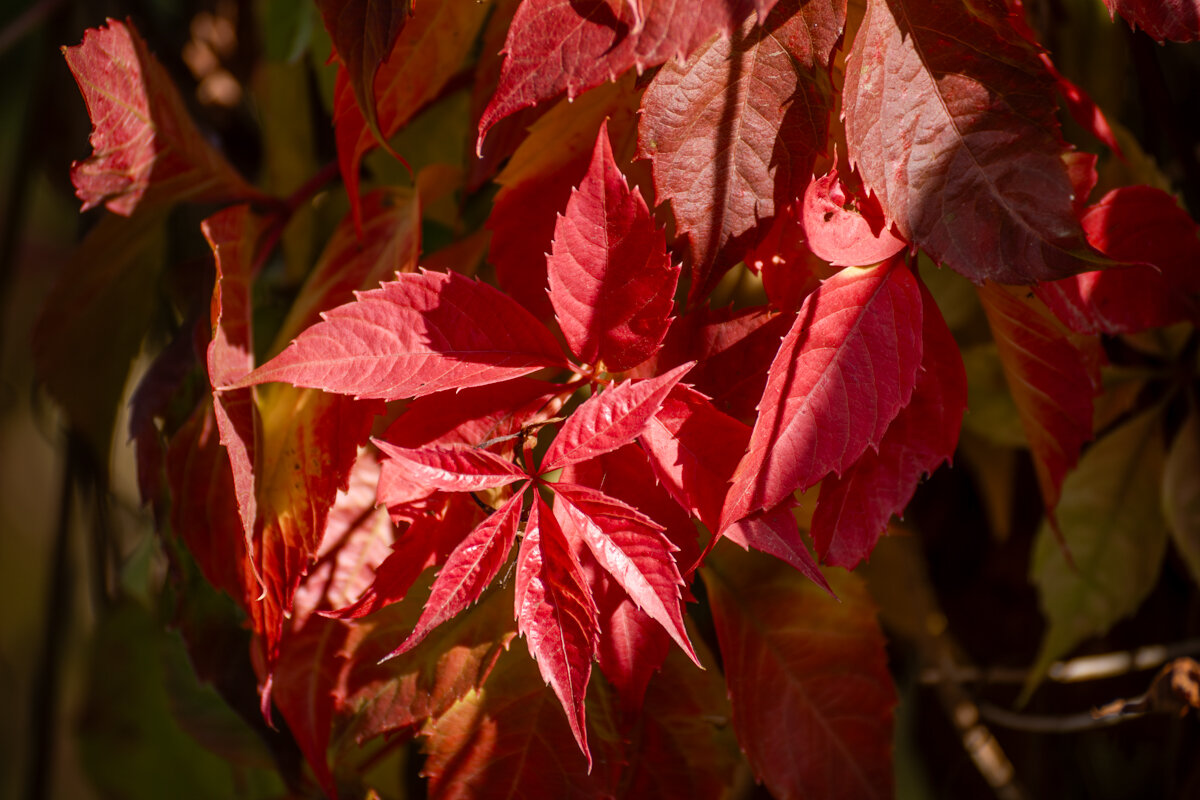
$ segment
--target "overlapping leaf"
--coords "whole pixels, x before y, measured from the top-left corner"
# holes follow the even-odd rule
[[[849,198],[835,168],[825,175],[813,180],[804,191],[803,218],[805,241],[814,254],[836,266],[869,265],[890,257],[903,249],[906,243],[894,234],[873,197]]]
[[[632,441],[638,436],[661,407],[667,396],[694,364],[686,363],[655,378],[638,381],[627,381],[592,397],[574,411],[561,428],[543,458],[540,471],[545,472],[570,464],[590,459],[614,450]]]
[[[732,523],[758,510],[775,507],[795,490],[809,488],[829,473],[841,474],[869,447],[877,447],[887,427],[911,397],[921,356],[921,293],[915,278],[902,262],[893,260],[871,269],[844,269],[806,299],[772,364],[747,453],[738,467],[725,503],[724,524]]]
[[[1034,47],[1009,23],[1007,6],[999,0],[988,0],[968,7],[957,1],[871,0],[847,60],[843,106],[850,160],[903,236],[938,260],[975,281],[1022,283],[1053,279],[1093,268],[1083,234],[1071,211],[1072,193],[1061,156],[1066,148],[1059,137],[1053,83]]]
[[[828,583],[820,571],[816,562],[803,540],[789,502],[785,502],[769,510],[756,512],[726,527],[720,534],[746,550],[755,550],[772,556],[790,565],[816,584],[832,594]]]
[[[396,464],[397,469],[416,483],[436,490],[454,492],[471,492],[504,486],[526,477],[525,473],[511,462],[487,450],[472,447],[432,446],[419,449],[402,448],[376,439],[376,444],[385,455]]]
[[[642,0],[640,16],[628,3],[613,4],[610,0],[528,0],[519,7],[511,25],[505,47],[506,57],[498,86],[480,121],[480,141],[498,120],[518,110],[551,99],[565,90],[569,99],[636,66],[640,71],[665,62],[672,57],[685,57],[716,33],[728,34],[754,11],[767,9],[769,2],[742,0],[694,5],[675,0]]]
[[[1134,265],[1084,273],[1038,286],[1037,293],[1064,323],[1079,333],[1130,333],[1196,318],[1200,309],[1200,270],[1195,269],[1200,260],[1200,227],[1166,192],[1147,186],[1128,186],[1113,190],[1086,211],[1081,220],[1090,243],[1105,256]]]
[[[601,125],[587,174],[568,199],[565,214],[557,220],[552,254],[548,258],[549,297],[567,344],[579,360],[587,364],[603,363],[606,369],[615,373],[636,366],[658,350],[669,326],[678,269],[667,256],[665,234],[658,228],[638,190],[630,190],[614,159],[605,124]]]
[[[1081,446],[1092,437],[1093,398],[1098,387],[1098,377],[1085,354],[1081,353],[1054,320],[1030,298],[988,283],[979,292],[997,347],[1007,381],[1032,453],[1044,504],[1051,513],[1057,504],[1065,475],[1077,462]]]
[[[128,217],[145,200],[161,206],[182,200],[205,202],[263,199],[263,195],[245,182],[195,127],[176,88],[131,23],[110,19],[105,27],[87,30],[80,45],[62,49],[86,103],[93,126],[91,137],[92,157],[72,165],[72,180],[85,211],[102,203],[111,211]]]
[[[1164,458],[1161,409],[1153,409],[1134,418],[1095,443],[1081,459],[1078,468],[1067,477],[1056,512],[1058,525],[1075,564],[1068,563],[1047,522],[1042,526],[1034,546],[1030,577],[1039,590],[1040,603],[1048,625],[1036,663],[1026,683],[1026,698],[1055,660],[1065,655],[1089,636],[1101,634],[1117,621],[1134,612],[1157,581],[1168,537],[1159,499]]]
[[[375,290],[359,293],[356,300],[324,313],[324,321],[305,330],[289,347],[236,385],[243,386],[278,380],[364,398],[398,399],[429,394],[441,390],[485,385],[524,375],[562,361],[558,346],[548,331],[527,312],[494,288],[457,275],[423,272],[403,275]]]
[[[761,27],[748,17],[732,38],[714,37],[694,51],[685,64],[668,63],[658,72],[643,98],[639,138],[639,156],[653,161],[657,203],[670,201],[679,234],[688,236],[688,252],[693,281],[691,298],[704,298],[722,273],[740,260],[754,243],[759,222],[771,218],[782,205],[802,193],[817,154],[824,149],[833,99],[826,71],[832,46],[844,25],[845,3],[783,1]]]
[[[777,797],[892,797],[892,712],[896,699],[874,606],[861,580],[851,574],[834,574],[832,584],[841,602],[836,602],[790,568],[768,559],[727,548],[703,572],[712,607],[733,713],[734,729],[757,777]]]
[[[843,476],[824,479],[810,530],[817,552],[825,563],[852,568],[869,555],[892,515],[902,513],[921,479],[953,455],[967,400],[966,376],[956,342],[928,292],[923,286],[923,360],[909,404],[897,415],[880,442],[878,450],[867,450]]]
[[[587,741],[584,700],[598,637],[597,610],[589,592],[582,570],[553,514],[536,493],[517,560],[515,614],[520,632],[526,639],[529,652],[536,660],[543,679],[550,685],[566,713],[572,734],[591,766],[592,760]]]
[[[1165,40],[1188,42],[1200,40],[1200,5],[1194,0],[1162,0],[1155,2],[1148,0],[1104,0],[1112,17],[1119,13],[1132,27],[1141,29],[1161,43]]]

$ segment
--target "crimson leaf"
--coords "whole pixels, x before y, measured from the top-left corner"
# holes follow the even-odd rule
[[[513,463],[489,451],[473,447],[455,446],[434,446],[418,449],[402,448],[380,440],[373,440],[380,450],[394,462],[397,469],[411,480],[423,486],[436,490],[452,492],[471,492],[504,486],[526,477],[524,472]]]

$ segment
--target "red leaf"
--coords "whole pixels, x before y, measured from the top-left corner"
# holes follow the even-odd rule
[[[679,589],[684,585],[673,555],[674,548],[662,533],[662,527],[633,508],[601,493],[582,486],[559,483],[554,485],[556,518],[568,540],[581,539],[596,560],[616,581],[640,609],[661,625],[694,662],[697,658],[684,628]]]
[[[429,779],[428,795],[434,800],[473,800],[480,797],[577,798],[587,800],[606,796],[584,758],[560,744],[571,734],[553,695],[540,678],[533,664],[524,654],[514,650],[502,656],[481,692],[471,695],[428,723],[423,733],[426,758],[423,774]]]
[[[569,198],[565,214],[556,223],[553,250],[547,262],[551,304],[568,345],[581,362],[594,365],[602,362],[606,371],[620,372],[638,365],[658,350],[667,331],[679,270],[667,257],[665,234],[657,227],[637,188],[630,190],[614,160],[605,122],[601,126],[588,172]]]
[[[582,570],[554,516],[536,492],[517,561],[515,614],[520,632],[525,637],[530,654],[536,659],[543,678],[553,689],[565,712],[572,732],[590,767],[592,762],[587,743],[584,700],[599,632],[596,618],[597,610],[588,590]]]
[[[953,456],[967,400],[966,377],[958,347],[929,292],[923,287],[923,357],[911,399],[888,428],[877,451],[867,450],[843,476],[824,479],[810,530],[818,554],[823,562],[851,569],[869,555],[892,515],[902,513],[921,479]]]
[[[471,492],[504,486],[526,477],[525,473],[512,462],[486,450],[460,446],[434,446],[418,449],[403,448],[375,439],[375,443],[383,453],[395,462],[394,467],[417,484],[436,490],[455,492]]]
[[[551,249],[557,215],[564,212],[572,190],[586,176],[600,125],[606,118],[620,156],[622,140],[634,138],[636,102],[640,97],[632,75],[616,83],[598,86],[569,103],[564,100],[549,109],[543,118],[530,128],[529,134],[495,181],[501,186],[485,227],[492,231],[488,257],[495,265],[498,285],[539,318],[549,318],[554,313],[547,294],[546,253]]]
[[[850,159],[903,237],[977,283],[989,279],[1012,284],[1057,278],[1091,268],[1094,261],[1072,212],[1071,188],[1061,156],[1064,150],[1055,116],[1054,85],[1035,48],[1011,24],[1002,0],[986,0],[968,7],[955,0],[871,0],[847,60],[843,110]]]
[[[718,530],[723,501],[735,470],[750,441],[751,427],[717,410],[707,398],[686,386],[677,386],[641,434],[639,440],[658,479],[680,505],[694,514],[711,531]]]
[[[598,666],[616,691],[622,708],[627,714],[636,715],[642,711],[645,692],[649,682],[658,671],[672,648],[670,636],[662,626],[637,607],[622,587],[597,567],[597,574],[591,585],[598,610],[597,620],[601,630],[596,656]]]
[[[506,57],[498,87],[480,122],[480,143],[494,123],[518,110],[548,100],[565,90],[569,99],[636,66],[639,71],[662,63],[673,57],[685,57],[717,32],[727,34],[750,14],[755,4],[749,0],[701,4],[681,8],[678,0],[642,0],[642,25],[639,29],[628,3],[615,8],[608,0],[525,0],[516,12],[505,47]]]
[[[251,213],[249,206],[242,205],[226,209],[203,221],[200,227],[214,254],[216,277],[211,305],[212,339],[208,347],[207,362],[210,382],[214,390],[214,410],[222,444],[228,452],[235,486],[238,509],[249,550],[253,553],[253,539],[258,511],[255,485],[256,441],[259,437],[260,419],[251,387],[222,393],[218,387],[231,383],[252,370],[254,366],[252,331],[251,273],[259,240],[264,228],[263,221]]]
[[[824,149],[833,100],[826,68],[832,48],[844,25],[845,2],[822,3],[785,0],[761,28],[748,18],[731,40],[718,36],[699,47],[683,65],[667,62],[654,78],[643,99],[639,138],[639,157],[653,160],[656,203],[670,202],[679,233],[688,237],[688,250],[693,279],[690,295],[694,300],[706,296],[723,273],[741,259],[760,236],[759,222],[772,217],[807,184],[817,152]]]
[[[590,398],[577,408],[562,426],[543,458],[540,471],[544,473],[574,463],[590,459],[614,450],[634,440],[658,410],[671,390],[694,365],[692,361],[657,377],[639,381],[626,381]]]
[[[794,572],[769,560],[727,549],[704,571],[733,711],[734,729],[755,773],[777,797],[830,797],[885,798],[892,797],[892,717],[897,698],[887,666],[884,640],[863,582],[852,574],[833,574],[833,585],[841,601],[837,603]]]
[[[1125,186],[1110,192],[1084,214],[1082,224],[1092,246],[1115,260],[1136,265],[1086,273],[1036,287],[1037,294],[1065,324],[1080,333],[1130,333],[1196,318],[1199,308],[1196,295],[1200,293],[1200,248],[1199,227],[1169,194],[1148,186]]]
[[[1180,42],[1191,42],[1200,39],[1200,3],[1194,0],[1104,0],[1112,18],[1118,13],[1134,28],[1140,28],[1161,44],[1165,39]]]
[[[376,100],[374,90],[375,77],[413,10],[413,0],[395,2],[391,0],[317,0],[317,5],[338,57],[344,68],[358,106],[371,128],[377,129]]]
[[[94,152],[88,160],[72,164],[72,180],[85,211],[104,202],[108,210],[128,217],[145,200],[162,206],[181,200],[216,202],[265,199],[263,195],[245,182],[196,129],[179,94],[159,62],[151,54],[132,23],[109,19],[106,27],[86,30],[81,45],[63,48],[64,55],[86,102],[93,127],[90,141]]]
[[[1099,387],[1099,377],[1057,323],[1029,297],[990,283],[978,290],[999,354],[1005,375],[1030,447],[1045,507],[1051,515],[1057,504],[1065,475],[1077,462],[1082,444],[1092,438],[1093,398]]]
[[[478,506],[465,495],[456,494],[447,496],[430,511],[417,517],[396,540],[392,550],[378,567],[372,584],[353,605],[337,610],[336,615],[348,619],[358,619],[404,599],[416,580],[426,568],[442,562],[477,526],[482,515]]]
[[[272,381],[281,381],[364,398],[398,399],[429,394],[437,391],[490,384],[533,372],[541,367],[562,364],[558,346],[547,330],[523,309],[494,288],[454,273],[423,272],[401,275],[376,290],[357,293],[357,300],[324,313],[324,321],[305,330],[285,351],[230,388]]]
[[[848,198],[835,167],[827,174],[810,182],[804,192],[803,211],[804,230],[807,244],[814,254],[836,266],[853,266],[873,264],[888,258],[904,249],[906,242],[894,234],[873,197]]]
[[[760,275],[771,307],[778,310],[793,313],[798,310],[805,297],[820,286],[821,281],[833,275],[837,270],[815,255],[806,244],[802,216],[801,201],[793,201],[784,205],[759,243],[746,257],[746,266]]]
[[[451,552],[433,584],[429,598],[413,631],[390,655],[397,656],[410,650],[422,641],[433,628],[454,617],[474,603],[491,583],[506,560],[515,540],[525,491],[519,491],[477,527]]]
[[[358,205],[359,166],[364,155],[379,144],[379,137],[361,111],[363,97],[370,95],[376,106],[380,133],[384,140],[390,139],[425,105],[436,97],[459,70],[472,47],[489,10],[486,3],[445,2],[431,4],[418,10],[393,38],[394,44],[382,51],[375,47],[372,56],[387,56],[375,74],[372,94],[370,84],[356,85],[353,64],[339,71],[334,98],[334,119],[339,165],[357,219],[361,218]],[[391,5],[395,8],[412,0],[349,0],[353,2],[372,2]],[[393,25],[398,12],[393,11]]]
[[[789,564],[832,595],[832,591],[804,542],[789,503],[782,503],[771,510],[757,512],[725,528],[720,535],[736,543],[745,550],[753,549],[772,556]]]
[[[808,489],[830,472],[841,474],[869,447],[877,447],[889,423],[910,400],[921,356],[921,293],[915,278],[903,263],[895,259],[872,269],[844,269],[807,298],[773,362],[748,451],[738,467],[725,506],[725,525],[760,509],[775,507],[796,489]]]

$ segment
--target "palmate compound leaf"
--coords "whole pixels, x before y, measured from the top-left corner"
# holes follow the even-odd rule
[[[1023,290],[1012,290],[987,282],[978,292],[995,341],[1005,376],[1032,454],[1044,504],[1051,517],[1058,501],[1064,476],[1077,463],[1081,446],[1092,437],[1093,399],[1099,388],[1098,370],[1089,354],[1078,349],[1066,332],[1038,301]],[[1080,341],[1081,346],[1099,346],[1095,340]]]
[[[818,153],[824,150],[833,100],[827,69],[832,48],[844,25],[845,2],[783,0],[761,27],[749,16],[731,38],[710,38],[682,64],[669,62],[661,68],[643,97],[638,156],[652,161],[657,203],[670,202],[679,235],[686,235],[692,299],[706,297],[722,274],[743,258],[767,227],[758,224],[771,219],[783,205],[802,193]]]
[[[1066,479],[1056,512],[1059,528],[1075,564],[1069,564],[1047,521],[1043,523],[1034,545],[1029,579],[1038,587],[1040,603],[1048,624],[1038,657],[1025,685],[1024,699],[1028,698],[1051,664],[1089,637],[1105,633],[1115,622],[1133,613],[1157,582],[1168,538],[1167,527],[1159,500],[1164,467],[1163,412],[1158,406],[1129,421],[1094,443]]]
[[[1141,29],[1161,44],[1165,40],[1180,42],[1191,42],[1200,39],[1200,4],[1195,0],[1104,0],[1112,17],[1119,13],[1132,27]]]
[[[478,125],[480,143],[492,125],[517,110],[549,100],[565,90],[570,99],[637,66],[639,71],[663,63],[674,57],[685,57],[716,33],[727,35],[757,8],[765,9],[769,3],[746,0],[694,3],[683,0],[641,0],[642,13],[640,29],[628,2],[615,5],[609,0],[525,0],[518,9],[509,30],[500,82]]]
[[[374,290],[358,293],[355,301],[323,313],[323,321],[305,330],[286,350],[229,388],[279,381],[358,397],[391,400],[499,382],[564,362],[551,333],[520,306],[494,288],[454,273],[423,272],[402,275]]]
[[[557,221],[552,251],[547,262],[550,300],[567,344],[579,360],[587,365],[602,363],[608,372],[621,372],[640,364],[658,350],[668,329],[679,270],[667,256],[665,232],[658,228],[637,188],[631,190],[614,160],[605,122],[601,124],[587,174],[568,200],[564,214]]]
[[[519,628],[544,680],[550,685],[565,711],[574,738],[585,755],[590,769],[592,760],[587,741],[584,701],[599,633],[596,608],[581,567],[554,515],[538,494],[534,494],[533,504],[517,559],[515,613]]]
[[[1037,294],[1069,328],[1080,333],[1130,333],[1196,318],[1200,310],[1200,249],[1199,226],[1170,194],[1149,186],[1123,186],[1108,193],[1082,215],[1082,225],[1090,243],[1105,256],[1133,265],[1088,272],[1036,286]]]
[[[887,664],[884,639],[863,581],[853,574],[831,573],[831,585],[841,602],[834,600],[795,571],[773,560],[722,545],[702,571],[710,600],[738,739],[756,775],[776,797],[852,798],[887,798],[892,796],[892,712],[897,699]]]
[[[160,63],[154,58],[132,23],[109,19],[105,27],[86,30],[82,44],[62,50],[86,103],[93,127],[90,139],[94,154],[85,161],[72,164],[72,180],[85,211],[102,203],[113,213],[129,216],[146,199],[160,206],[183,200],[210,202],[264,199],[264,195],[245,182],[195,127],[180,95]]]
[[[555,485],[555,515],[568,541],[581,540],[596,560],[622,588],[640,609],[661,625],[684,651],[699,665],[684,627],[679,591],[684,584],[672,554],[675,549],[662,533],[662,527],[630,506],[588,487],[560,483]]]
[[[889,424],[910,400],[921,358],[922,298],[917,280],[901,260],[895,259],[872,268],[846,269],[832,277],[807,298],[773,361],[747,452],[736,471],[724,506],[722,528],[761,509],[773,508],[797,489],[807,489],[829,473],[842,474],[869,447],[877,447]]]
[[[1072,191],[1061,156],[1065,150],[1056,121],[1055,87],[1034,46],[1013,27],[1003,0],[986,0],[967,6],[957,0],[871,0],[847,59],[844,110],[849,158],[904,238],[927,251],[931,257],[979,283],[988,279],[1006,283],[1028,283],[1059,278],[1095,267],[1102,259],[1090,252],[1072,210]]]
[[[932,472],[954,453],[967,400],[966,376],[958,346],[927,289],[922,285],[923,310],[922,363],[910,401],[887,429],[877,451],[868,449],[842,477],[830,476],[823,482],[810,529],[816,550],[822,562],[851,569],[868,556],[893,515],[901,513],[924,475]]]
[[[602,455],[631,442],[638,436],[661,407],[667,396],[696,362],[688,362],[657,377],[638,381],[628,381],[592,396],[575,410],[563,425],[543,457],[540,470],[545,472]]]

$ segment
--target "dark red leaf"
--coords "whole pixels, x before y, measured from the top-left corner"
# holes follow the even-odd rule
[[[1078,333],[1130,333],[1196,318],[1200,307],[1196,296],[1200,293],[1200,227],[1166,192],[1147,186],[1127,186],[1111,191],[1087,210],[1081,222],[1091,244],[1112,259],[1136,265],[1089,272],[1036,287],[1037,294],[1065,324]]]
[[[913,275],[901,261],[892,260],[872,269],[843,269],[807,298],[773,362],[748,451],[738,467],[725,505],[724,524],[729,524],[757,510],[775,507],[797,489],[807,489],[829,473],[841,474],[869,447],[877,447],[891,421],[911,397],[921,356],[921,292]]]
[[[804,192],[803,211],[804,230],[807,244],[814,254],[836,266],[856,266],[873,264],[895,255],[905,247],[906,242],[893,233],[878,204],[872,197],[848,198],[835,167],[828,173],[810,182]]]
[[[893,792],[892,755],[892,722],[896,696],[888,669],[884,638],[875,617],[875,609],[862,581],[853,574],[833,574],[833,587],[842,602],[836,602],[794,571],[768,559],[726,548],[704,571],[733,711],[734,729],[756,775],[776,797],[819,797],[890,798]]]
[[[490,384],[527,374],[540,368],[563,363],[557,344],[549,332],[526,311],[494,288],[454,273],[423,272],[401,275],[376,290],[358,293],[356,300],[325,313],[324,321],[305,330],[285,351],[231,388],[273,381],[281,381],[364,398],[398,399],[429,394],[437,391]]]
[[[1055,87],[1035,47],[1012,26],[1003,0],[986,0],[968,7],[955,0],[871,0],[847,59],[844,110],[850,160],[903,237],[978,284],[987,279],[1020,284],[1058,278],[1095,267],[1097,257],[1091,255],[1072,210],[1071,188],[1061,156],[1066,149],[1060,137],[1056,117]]]
[[[417,449],[402,448],[379,440],[372,440],[387,457],[395,462],[394,466],[400,473],[419,485],[432,489],[451,492],[471,492],[504,486],[526,477],[525,473],[512,462],[486,450],[463,446],[433,446]]]
[[[665,234],[657,227],[637,188],[630,190],[613,157],[606,124],[602,122],[588,172],[568,200],[564,216],[558,218],[552,252],[547,262],[551,304],[568,345],[581,362],[594,365],[602,362],[606,371],[621,372],[638,365],[658,350],[667,332],[679,270],[667,256]]]
[[[554,485],[556,518],[569,541],[581,540],[596,560],[622,588],[640,609],[661,625],[692,660],[697,659],[684,627],[679,591],[683,584],[673,553],[675,549],[662,533],[662,527],[630,506],[587,487],[560,483]]]
[[[640,435],[639,440],[658,479],[682,507],[692,513],[712,532],[719,528],[722,505],[735,469],[750,441],[751,427],[717,410],[707,398],[687,386],[677,386]]]
[[[731,39],[714,37],[694,51],[683,65],[668,61],[657,74],[643,97],[639,139],[639,157],[653,160],[656,203],[670,202],[679,235],[686,235],[692,278],[691,299],[704,298],[727,269],[742,259],[765,230],[758,226],[799,194],[810,179],[815,156],[824,149],[833,102],[827,69],[831,50],[844,25],[845,3],[783,1],[761,28],[743,14],[744,23]]]
[[[86,102],[93,127],[91,137],[92,157],[72,164],[72,180],[85,211],[102,203],[111,211],[128,217],[145,199],[161,206],[184,200],[215,202],[264,199],[264,195],[246,183],[198,131],[187,112],[185,104],[161,64],[154,58],[132,23],[109,19],[106,27],[86,30],[82,44],[62,50]]]
[[[358,106],[369,126],[377,131],[378,127],[374,86],[376,75],[413,10],[413,0],[317,0],[317,5],[338,57],[344,68]]]
[[[1161,44],[1165,39],[1180,42],[1191,42],[1200,39],[1200,4],[1195,0],[1104,0],[1112,18],[1118,13],[1134,28],[1140,28]]]
[[[1052,514],[1059,498],[1064,476],[1077,463],[1081,446],[1092,437],[1093,399],[1099,388],[1099,374],[1049,313],[1026,292],[1017,292],[989,282],[978,290],[997,347],[1006,378],[1031,450],[1043,501],[1048,512]]]
[[[626,381],[591,397],[575,410],[563,425],[545,454],[540,469],[545,472],[602,455],[633,441],[657,412],[672,389],[695,364],[690,362],[654,378],[638,381]]]
[[[967,400],[966,376],[958,346],[928,291],[923,288],[923,361],[910,402],[891,423],[877,450],[868,449],[843,476],[824,479],[809,531],[821,561],[851,569],[869,555],[893,514],[901,514],[922,478],[953,456]]]
[[[581,568],[553,514],[536,492],[517,560],[515,614],[521,634],[525,637],[530,654],[537,660],[542,677],[552,688],[566,714],[573,735],[591,767],[592,759],[587,743],[584,700],[599,632],[596,617],[597,612]]]
[[[492,99],[480,120],[480,142],[494,123],[517,110],[543,102],[565,91],[570,99],[637,66],[640,71],[676,57],[685,57],[717,32],[728,34],[756,8],[751,0],[686,5],[678,0],[642,0],[642,24],[639,29],[629,4],[614,5],[608,0],[526,0],[518,9],[509,30],[501,78]]]
[[[524,493],[519,491],[467,536],[450,554],[435,580],[416,626],[404,641],[392,652],[391,656],[401,655],[419,644],[433,628],[454,617],[479,599],[483,592],[491,583],[508,557],[516,537]]]

